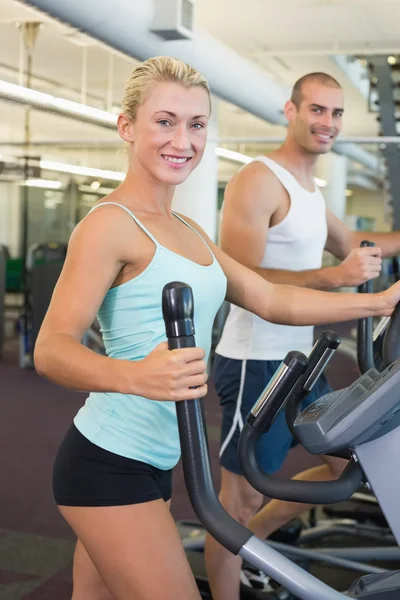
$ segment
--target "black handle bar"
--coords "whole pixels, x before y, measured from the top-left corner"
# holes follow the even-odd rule
[[[363,374],[375,366],[373,350],[373,317],[358,319],[357,328],[357,357],[360,373]],[[373,293],[373,280],[369,280],[358,287],[358,293]],[[360,245],[362,247],[372,247],[376,245],[372,242],[367,240],[363,240]]]
[[[191,503],[200,521],[215,539],[236,555],[253,534],[230,516],[219,502],[213,483],[203,404],[201,399],[176,402],[176,407],[182,455],[182,459],[185,482]],[[192,291],[187,284],[180,282],[172,282],[164,287],[162,295],[162,307],[168,341],[168,345],[170,350],[195,346],[193,314],[194,310]]]

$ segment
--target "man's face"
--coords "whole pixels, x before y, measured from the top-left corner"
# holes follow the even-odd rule
[[[302,87],[301,101],[298,109],[290,100],[286,105],[285,112],[289,122],[289,134],[293,136],[299,146],[312,154],[324,154],[330,151],[342,127],[343,103],[343,93],[340,88],[328,87],[315,82],[305,82]]]

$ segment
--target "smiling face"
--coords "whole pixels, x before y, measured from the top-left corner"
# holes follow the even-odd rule
[[[143,168],[155,179],[160,182],[173,185],[181,184],[199,163],[204,152],[207,135],[207,125],[210,112],[210,104],[207,91],[198,85],[187,88],[178,83],[172,82],[159,82],[152,85],[143,102],[138,108],[134,123],[122,114],[119,118],[119,132],[122,138],[131,143],[131,163],[133,167],[138,164]]]
[[[302,84],[300,104],[296,106],[291,100],[285,105],[285,115],[289,121],[288,134],[299,146],[311,154],[323,154],[330,151],[342,127],[343,103],[343,93],[341,88],[324,86],[317,82],[310,81]]]

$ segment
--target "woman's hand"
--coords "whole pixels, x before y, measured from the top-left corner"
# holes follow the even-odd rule
[[[138,395],[154,400],[165,401],[176,401],[187,400],[204,397],[207,393],[207,367],[204,360],[205,354],[203,350],[197,347],[180,349],[169,351],[167,342],[163,342],[156,347],[147,357],[139,361],[129,363],[129,370],[125,371],[127,378],[126,393]]]
[[[378,299],[379,303],[379,307],[377,311],[377,315],[384,316],[391,316],[396,306],[400,301],[400,281],[399,281],[393,285],[389,288],[383,292],[375,294]]]

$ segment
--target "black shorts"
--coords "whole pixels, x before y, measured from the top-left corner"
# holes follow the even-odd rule
[[[55,500],[58,505],[71,506],[111,506],[137,504],[159,499],[166,501],[170,500],[172,489],[172,469],[164,471],[146,463],[118,455],[95,445],[82,435],[76,427],[72,424],[61,444],[55,461],[53,473],[53,491]]]

